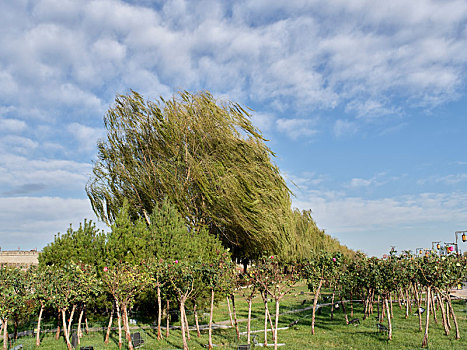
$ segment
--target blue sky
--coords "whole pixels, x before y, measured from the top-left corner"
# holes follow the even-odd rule
[[[452,242],[455,230],[467,230],[467,88],[467,3],[463,1],[394,0],[390,1],[339,0],[289,1],[260,0],[244,1],[132,1],[17,0],[0,2],[0,245],[2,249],[40,249],[70,225],[94,217],[84,191],[96,154],[96,140],[104,135],[103,116],[117,95],[134,89],[148,98],[169,97],[178,90],[209,90],[220,99],[229,99],[253,109],[252,120],[263,132],[277,156],[275,160],[294,192],[293,205],[302,209],[311,209],[319,226],[351,248],[380,256],[394,245],[400,250],[431,246],[432,241]]]

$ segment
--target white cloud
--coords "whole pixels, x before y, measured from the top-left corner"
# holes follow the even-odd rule
[[[318,131],[312,127],[317,123],[313,120],[307,119],[278,119],[276,122],[276,126],[279,131],[283,132],[291,138],[296,139],[300,137],[309,137],[315,135]]]
[[[0,132],[10,132],[15,133],[24,131],[27,127],[26,123],[24,121],[16,119],[0,118]]]
[[[281,174],[286,181],[287,181],[288,185],[292,192],[303,193],[307,193],[308,191],[316,189],[320,185],[327,180],[326,176],[312,172],[304,172],[299,175],[295,175],[290,173],[285,172],[281,172]]]
[[[271,130],[273,128],[276,118],[274,115],[266,113],[261,113],[251,112],[251,120],[254,126],[258,128],[263,132],[267,132]]]
[[[3,136],[0,140],[0,150],[3,150],[4,152],[8,152],[26,155],[31,153],[38,147],[38,143],[29,138],[24,137],[16,135],[9,135]]]
[[[92,44],[92,49],[97,56],[98,60],[111,61],[120,61],[124,59],[126,55],[126,47],[118,42],[114,40],[106,39],[101,39]]]
[[[461,173],[459,174],[452,174],[444,176],[439,176],[437,177],[433,176],[425,179],[421,179],[416,182],[420,185],[422,185],[428,183],[439,183],[447,185],[456,185],[460,183],[465,182],[467,181],[467,173]]]
[[[20,156],[8,153],[4,153],[0,158],[0,191],[4,193],[23,193],[25,185],[36,184],[40,184],[50,192],[55,192],[60,191],[64,194],[69,193],[76,196],[78,194],[81,198],[84,194],[84,188],[91,170],[91,164],[64,160],[45,159],[41,160],[33,159],[29,159],[24,156]]]
[[[338,119],[335,123],[333,129],[334,135],[337,137],[353,135],[353,134],[357,133],[358,129],[358,125],[354,122],[346,120]]]
[[[350,183],[350,187],[355,188],[363,187],[367,187],[375,185],[375,180],[374,178],[370,179],[357,178],[353,178]]]
[[[325,192],[311,191],[306,194],[300,194],[297,200],[294,200],[294,205],[301,209],[312,209],[316,220],[320,226],[334,233],[371,231],[377,229],[395,228],[399,226],[410,226],[438,222],[462,224],[467,218],[467,194],[461,193],[424,193],[416,195],[404,196],[391,198],[367,199],[359,197],[350,197],[334,192]]]
[[[1,248],[5,250],[12,249],[17,249],[18,245],[23,249],[32,249],[36,248],[41,249],[48,243],[54,240],[54,235],[60,232],[65,232],[71,223],[76,229],[85,217],[96,222],[96,218],[91,209],[88,199],[76,199],[52,197],[30,197],[24,196],[15,198],[7,197],[0,197],[0,222],[2,222],[2,239]],[[105,228],[105,224],[99,223],[99,227]]]
[[[297,111],[332,108],[342,104],[349,113],[372,116],[398,114],[391,106],[393,99],[404,100],[406,104],[430,107],[457,98],[465,81],[467,35],[459,30],[467,20],[467,7],[463,1],[391,1],[390,5],[369,1],[296,1],[287,3],[275,1],[242,1],[231,5],[227,2],[207,1],[200,2],[166,1],[160,10],[147,7],[150,2],[141,2],[139,6],[115,0],[97,0],[93,2],[42,0],[32,6],[1,4],[0,27],[2,31],[0,60],[2,89],[0,104],[14,105],[25,111],[39,110],[39,114],[55,117],[70,108],[77,112],[85,105],[88,116],[100,115],[115,93],[134,88],[154,96],[170,94],[174,89],[208,89],[231,98],[268,104],[280,112],[287,110]]]
[[[93,128],[76,122],[68,125],[67,129],[70,134],[77,140],[80,146],[81,150],[88,151],[96,149],[97,141],[105,136],[105,129],[101,128]]]

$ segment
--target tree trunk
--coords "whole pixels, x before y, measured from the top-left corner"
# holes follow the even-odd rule
[[[418,288],[416,283],[414,283],[413,286],[415,299],[416,299],[417,306],[417,310],[420,311],[421,303],[421,296],[419,293]],[[422,316],[420,312],[418,312],[419,327],[419,331],[422,331]]]
[[[400,310],[402,310],[401,297],[401,293],[400,288],[398,292],[397,291],[398,299],[398,304],[400,308]]]
[[[409,314],[413,313],[412,312],[412,298],[410,294],[410,287],[407,287],[407,292],[409,309]]]
[[[84,312],[85,322],[85,330],[86,334],[89,334],[88,320],[87,315],[86,309],[86,305],[84,305],[84,310],[85,314]]]
[[[122,345],[122,332],[121,325],[122,319],[119,304],[117,300],[116,301],[117,321],[118,325],[118,329],[119,349],[121,349]]]
[[[279,311],[279,307],[280,299],[276,297],[275,300],[275,308],[276,306],[275,314],[275,318],[274,337],[274,350],[277,350],[278,346],[278,327]]]
[[[447,296],[448,304],[449,302],[450,311],[455,327],[456,331],[456,335],[455,339],[457,340],[461,338],[460,337],[459,329],[456,317],[449,294]]]
[[[3,321],[3,332],[4,330],[3,339],[3,349],[6,350],[8,349],[9,342],[8,337],[8,329],[7,331],[8,320],[6,317]]]
[[[350,295],[350,308],[351,312],[350,315],[352,319],[353,317],[353,293],[351,290]]]
[[[166,335],[167,339],[169,337],[170,321],[170,302],[167,298],[166,303]]]
[[[41,306],[38,318],[37,326],[36,339],[36,346],[40,346],[40,332],[41,320],[44,308],[43,304],[41,302]]]
[[[393,317],[393,302],[391,293],[389,293],[389,299],[390,311],[390,315],[388,310],[388,316],[389,318],[389,314],[392,319]]]
[[[196,302],[195,304],[194,302],[193,310],[195,323],[197,333],[197,337],[201,337],[199,325],[198,315]]]
[[[381,317],[381,322],[383,322],[387,312],[389,315],[389,311],[387,310],[385,302],[384,303],[384,298],[381,298],[381,310],[382,308]]]
[[[264,294],[266,294],[266,291],[263,292],[265,293],[261,292],[261,296],[263,297],[264,307],[264,347],[268,346],[268,312],[269,314],[268,307],[268,299]]]
[[[73,350],[73,346],[72,348],[69,338],[69,335],[66,323],[66,313],[65,309],[62,309],[62,313],[63,331],[66,343],[68,350]]]
[[[380,312],[380,297],[378,294],[377,303],[377,307],[378,317],[378,321],[381,323],[383,319],[383,312]],[[384,311],[384,308],[383,309]]]
[[[14,316],[14,328],[13,339],[16,340],[17,340],[18,321],[18,315],[15,311]]]
[[[128,348],[129,350],[133,350],[133,346],[131,338],[131,334],[130,332],[128,318],[127,305],[125,304],[123,304],[122,309],[123,307],[124,319],[124,324],[126,336],[126,338],[128,342]]]
[[[78,320],[77,332],[78,340],[78,344],[80,344],[80,339],[82,336],[81,325],[82,319],[84,312],[84,305],[80,312],[80,314]]]
[[[190,340],[191,340],[190,332],[189,329],[189,325],[187,317],[186,309],[184,306],[184,321],[186,325],[186,326],[185,330],[186,328],[187,339]]]
[[[60,323],[61,315],[61,311],[60,309],[56,309],[58,310],[57,325],[57,329],[55,337],[56,340],[58,340],[60,336],[60,329],[61,331]]]
[[[406,309],[405,318],[407,319],[409,315],[409,306],[411,303],[409,299],[409,293],[408,288],[405,290],[406,294]]]
[[[234,320],[235,327],[237,335],[238,340],[240,340],[240,335],[237,318],[236,311],[235,301],[235,297],[234,294],[231,294],[232,304],[232,308]]]
[[[449,329],[451,329],[451,325],[450,320],[451,316],[449,303],[447,299],[447,296],[446,299],[446,318],[447,324]]]
[[[76,310],[76,305],[75,303],[72,307],[72,311],[71,311],[69,320],[68,325],[67,331],[68,335],[70,334],[71,330],[71,326],[75,310]]]
[[[348,316],[346,310],[345,304],[345,300],[342,296],[342,293],[341,295],[341,302],[342,308],[345,318],[346,324],[349,324]]]
[[[426,308],[425,313],[426,311],[426,317],[425,332],[422,343],[422,348],[427,347],[428,343],[428,332],[429,328],[430,312],[430,305],[431,291],[431,287],[429,286],[427,287],[426,298]]]
[[[186,338],[185,330],[184,311],[185,298],[182,296],[180,299],[180,315],[181,331],[182,335],[183,347],[184,350],[189,350]]]
[[[225,298],[227,299],[227,303],[229,314],[230,322],[232,327],[234,327],[234,324],[231,310],[230,301],[230,297],[228,296]]]
[[[437,314],[435,304],[435,302],[434,293],[432,289],[430,298],[431,300],[431,306],[434,319],[434,321],[437,325]]]
[[[214,300],[214,289],[211,289],[211,296],[210,311],[210,315],[208,331],[208,346],[209,350],[212,350],[213,346],[212,341],[212,322],[213,318]]]
[[[157,336],[157,340],[161,340],[162,337],[161,332],[162,313],[161,296],[161,292],[159,282],[157,285],[157,291],[158,309],[158,317]]]
[[[365,320],[368,316],[369,318],[369,307],[371,295],[371,289],[369,289],[366,297],[364,303],[364,311],[363,320]]]
[[[267,293],[268,292],[264,291],[260,293],[263,299],[265,311],[264,330],[264,347],[266,347],[268,343],[267,342],[267,336],[268,324],[267,326],[269,313],[267,299]],[[274,331],[271,325],[271,329],[274,337]]]
[[[248,305],[248,312],[247,329],[247,344],[250,344],[251,342],[251,321],[252,302],[252,299],[251,297],[247,299]]]
[[[371,316],[369,315],[373,314],[374,310],[373,311],[374,305],[374,300],[375,290],[372,289],[371,291],[370,300],[369,308],[368,312],[368,316]]]
[[[441,311],[442,319],[443,326],[445,331],[445,335],[448,336],[450,331],[448,325],[447,327],[446,315],[445,311],[444,306],[443,300],[442,300],[440,291],[438,289],[437,293],[438,303],[440,307]]]
[[[387,311],[388,315],[387,314],[388,326],[388,340],[392,340],[392,329],[391,316],[389,311]],[[386,307],[387,310],[389,310],[388,300],[386,296],[384,299],[384,300]]]
[[[335,288],[334,286],[331,300],[331,310],[330,319],[333,320],[334,312],[334,306],[335,292]]]
[[[313,306],[312,317],[312,321],[311,325],[312,329],[312,335],[316,334],[315,333],[314,327],[315,325],[316,305],[317,306],[319,296],[321,287],[323,282],[323,278],[322,280],[321,278],[317,289],[315,292]]]
[[[113,321],[113,316],[115,307],[114,306],[114,302],[112,305],[112,309],[110,314],[109,321],[108,325],[104,342],[106,344],[110,343],[109,342],[110,333]]]

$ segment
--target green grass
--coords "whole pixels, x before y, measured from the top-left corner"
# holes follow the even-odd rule
[[[423,336],[423,332],[418,331],[418,317],[411,315],[406,320],[404,316],[404,310],[400,310],[396,301],[393,306],[394,313],[393,326],[393,340],[388,341],[386,334],[378,333],[375,326],[376,321],[373,315],[363,322],[361,304],[354,304],[354,317],[360,318],[361,324],[356,326],[345,324],[343,312],[340,308],[335,312],[333,321],[330,317],[330,307],[323,307],[321,314],[317,316],[315,327],[315,335],[311,335],[311,310],[283,315],[279,318],[279,327],[284,327],[293,321],[299,319],[298,324],[287,330],[279,330],[278,342],[287,344],[280,349],[350,349],[367,350],[382,349],[420,349]],[[467,349],[467,304],[458,300],[454,304],[461,334],[461,340],[454,340],[455,332],[452,320],[453,327],[449,336],[445,336],[441,321],[441,315],[439,311],[437,325],[431,318],[429,334],[429,349]],[[143,349],[182,349],[181,332],[177,330],[171,330],[169,338],[157,342],[155,330],[141,326],[139,330],[145,342]],[[312,297],[306,290],[306,286],[300,286],[281,302],[280,313],[294,309],[299,309],[312,305]],[[236,349],[236,344],[246,344],[246,336],[242,336],[241,341],[237,342],[235,329],[214,330],[213,337],[213,342],[221,348],[228,349]],[[104,331],[99,331],[84,336],[81,341],[81,346],[93,345],[95,349],[118,349],[118,340],[116,331],[112,333],[111,342],[107,345],[103,345]],[[255,297],[253,307],[252,331],[261,331],[256,334],[259,342],[263,341],[264,316],[263,305],[260,297]],[[57,341],[51,333],[42,336],[42,349],[67,349],[62,337]],[[204,345],[208,343],[207,331],[202,332],[202,337],[198,338],[195,331],[191,331],[190,349],[205,349]],[[247,319],[247,305],[242,295],[237,295],[236,304],[239,319]],[[230,319],[225,301],[215,311],[214,320],[218,322]],[[34,349],[35,338],[31,337],[19,338],[16,344],[23,344],[23,349]],[[240,322],[240,331],[246,331],[246,322]],[[275,308],[272,302],[269,305],[271,312]],[[200,321],[207,324],[207,316]],[[303,307],[302,300],[307,300]],[[270,332],[268,338],[272,341]],[[386,319],[383,324],[388,324]],[[304,295],[299,294],[303,291]]]

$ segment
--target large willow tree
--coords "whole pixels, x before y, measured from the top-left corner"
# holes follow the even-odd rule
[[[209,92],[196,93],[181,92],[169,100],[147,101],[135,91],[130,94],[118,96],[113,107],[109,109],[104,119],[107,134],[106,138],[98,143],[98,161],[94,163],[93,173],[86,188],[95,213],[104,221],[111,223],[126,197],[129,202],[133,216],[144,216],[148,222],[152,209],[166,197],[175,205],[194,233],[205,227],[220,238],[239,257],[251,257],[277,252],[282,243],[287,242],[291,212],[290,192],[276,167],[271,160],[274,155],[266,145],[260,131],[252,125],[248,113],[240,105],[230,102],[217,102]]]

